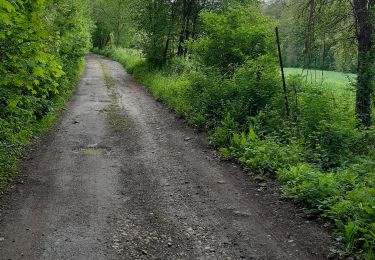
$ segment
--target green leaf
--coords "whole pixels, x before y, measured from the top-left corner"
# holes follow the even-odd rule
[[[14,6],[10,3],[9,2],[9,1],[4,0],[0,0],[0,8],[10,13],[10,12],[14,12],[15,10]]]
[[[12,99],[8,101],[8,108],[11,109],[11,110],[16,108],[18,103],[18,101],[14,99]]]
[[[257,136],[253,128],[251,128],[249,132],[249,137],[250,141],[256,141],[257,140]]]
[[[39,67],[34,67],[33,72],[34,75],[36,76],[40,76],[40,77],[44,76],[44,72],[43,68]]]

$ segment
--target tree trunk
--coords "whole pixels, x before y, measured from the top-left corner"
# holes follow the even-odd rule
[[[173,29],[169,27],[168,32],[167,39],[165,45],[163,56],[163,65],[166,65],[168,61],[168,54],[170,46],[172,31]],[[171,7],[171,12],[170,20],[173,22],[175,19],[175,14],[176,2],[172,2]]]
[[[163,56],[163,65],[166,65],[168,60],[168,53],[170,42],[170,36],[168,35],[165,45]]]
[[[182,14],[183,14],[182,19],[182,26],[181,31],[179,37],[178,52],[176,53],[180,56],[182,56],[186,54],[187,50],[184,46],[184,42],[189,39],[190,35],[190,28],[191,20],[193,12],[193,5],[195,5],[195,0],[185,0],[183,1]]]
[[[354,0],[354,8],[357,25],[358,55],[358,74],[356,90],[356,114],[361,123],[366,127],[371,126],[371,97],[374,91],[375,71],[374,62],[375,64],[374,35],[374,26],[373,15],[375,0]]]
[[[306,35],[305,40],[305,51],[304,49],[305,55],[305,64],[304,64],[306,68],[310,68],[311,62],[312,45],[313,39],[313,23],[315,11],[315,0],[310,0],[309,3],[309,14],[308,18]]]
[[[182,56],[183,54],[183,50],[184,34],[186,23],[186,7],[187,3],[186,0],[183,0],[182,11],[182,23],[181,30],[179,36],[179,41],[177,54],[178,56]]]

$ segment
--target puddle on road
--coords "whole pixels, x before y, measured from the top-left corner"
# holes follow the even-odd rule
[[[80,154],[87,155],[102,155],[106,154],[107,151],[104,149],[84,149],[86,150],[82,150],[81,149]]]
[[[78,154],[92,156],[100,156],[109,155],[111,154],[111,150],[109,148],[101,146],[101,147],[96,144],[90,144],[83,148],[80,148],[74,151],[73,152],[73,153]]]

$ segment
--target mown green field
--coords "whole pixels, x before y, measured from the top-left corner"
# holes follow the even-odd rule
[[[305,78],[307,83],[316,83],[320,84],[328,90],[343,92],[353,92],[354,89],[353,84],[356,79],[356,75],[354,74],[338,72],[331,71],[311,70],[304,70],[301,68],[285,68],[285,72],[286,76],[293,75],[300,75]]]

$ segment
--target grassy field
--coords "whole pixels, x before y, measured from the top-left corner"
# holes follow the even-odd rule
[[[316,83],[320,84],[328,90],[343,92],[353,92],[354,90],[353,84],[357,78],[355,74],[344,73],[331,71],[311,70],[303,70],[300,68],[285,68],[285,72],[287,76],[292,75],[303,75],[308,83]]]

